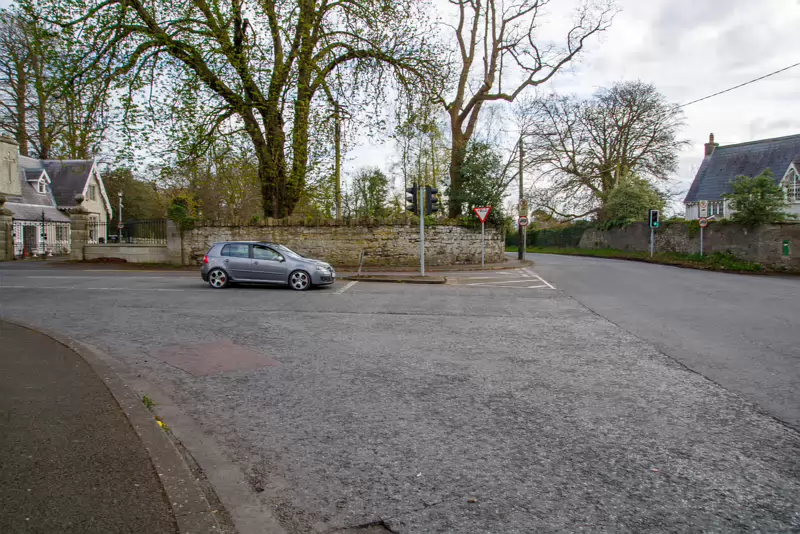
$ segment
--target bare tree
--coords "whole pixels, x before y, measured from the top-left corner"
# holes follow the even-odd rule
[[[603,218],[603,207],[610,193],[624,176],[634,174],[657,185],[665,184],[678,167],[678,153],[687,143],[677,137],[683,123],[683,114],[678,107],[669,103],[652,85],[640,82],[626,82],[598,92],[592,98],[584,100],[574,97],[554,96],[525,102],[520,107],[524,124],[528,166],[537,170],[538,181],[530,192],[535,206],[557,216],[572,219],[593,216]]]
[[[512,102],[527,88],[543,84],[580,53],[589,37],[608,28],[614,13],[609,2],[597,7],[586,4],[579,10],[576,20],[567,34],[565,46],[556,46],[539,40],[538,24],[549,0],[449,0],[458,10],[458,22],[454,29],[458,47],[458,69],[454,96],[451,100],[442,94],[439,99],[449,115],[451,132],[451,151],[450,168],[451,194],[449,213],[451,217],[460,216],[462,207],[457,201],[461,187],[461,168],[464,162],[466,148],[476,129],[481,109],[486,102],[497,101]]]
[[[27,44],[23,23],[17,15],[10,11],[0,11],[0,131],[15,138],[19,146],[20,153],[27,157],[29,148],[27,127],[28,119],[29,61],[29,48]]]
[[[0,12],[0,130],[15,137],[20,147],[20,153],[46,159],[61,157],[87,159],[95,155],[107,125],[104,119],[108,107],[109,84],[101,75],[102,63],[95,57],[90,63],[81,54],[73,35],[68,32],[61,32],[42,19],[33,2],[21,0],[13,9]]]

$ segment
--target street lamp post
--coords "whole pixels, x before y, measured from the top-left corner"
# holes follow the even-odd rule
[[[122,199],[123,195],[122,191],[119,191],[118,194],[119,205],[118,212],[118,243],[121,243],[122,241],[121,231],[123,227],[122,220],[122,210],[123,206]]]

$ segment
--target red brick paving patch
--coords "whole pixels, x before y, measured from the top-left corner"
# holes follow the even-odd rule
[[[251,370],[269,366],[277,365],[277,361],[263,354],[238,345],[227,339],[215,342],[192,345],[182,345],[164,348],[155,353],[155,357],[171,365],[179,368],[195,376],[211,376],[234,371]]]

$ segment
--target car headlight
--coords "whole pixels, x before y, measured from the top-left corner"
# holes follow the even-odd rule
[[[316,268],[316,272],[319,273],[327,274],[331,272],[332,272],[332,268],[323,266],[317,266]]]

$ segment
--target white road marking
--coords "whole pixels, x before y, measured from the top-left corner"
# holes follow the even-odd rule
[[[62,276],[27,276],[24,278],[33,279],[85,279],[90,279],[90,277],[63,276]],[[174,279],[174,276],[137,276],[133,276],[121,277],[109,277],[108,279],[112,278],[116,280],[127,278],[141,278],[149,280],[156,279]]]
[[[483,282],[466,284],[469,286],[494,285],[497,284],[524,283],[530,283],[530,280],[526,279],[519,280],[508,280],[492,282]]]
[[[468,276],[464,277],[458,276],[454,276],[453,279],[461,280],[482,279],[494,279],[498,276],[505,276],[520,275],[525,276],[525,274],[520,273],[515,270],[498,271],[496,272],[486,273],[479,276]]]
[[[184,289],[162,288],[125,288],[103,287],[90,287],[68,286],[31,286],[9,285],[1,285],[0,289],[41,289],[64,290],[79,290],[84,291],[88,290],[97,291],[146,291],[169,292],[184,292]]]
[[[556,288],[551,284],[534,272],[529,270],[530,269],[525,268],[524,270],[539,280],[543,283],[548,287],[555,290]]]
[[[49,279],[73,279],[76,277],[72,276],[25,276],[24,278],[34,279],[38,278]]]
[[[349,281],[347,284],[333,292],[333,294],[338,295],[342,294],[356,284],[357,284],[357,281]]]
[[[164,274],[165,270],[125,269],[83,269],[82,272],[86,272],[121,273],[129,273],[133,274],[138,273],[160,273]],[[173,276],[181,276],[188,277],[193,276],[193,273],[185,270],[175,270]]]

